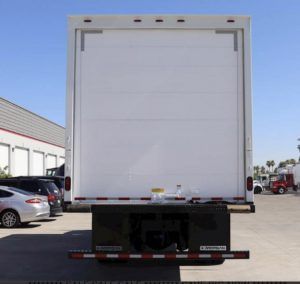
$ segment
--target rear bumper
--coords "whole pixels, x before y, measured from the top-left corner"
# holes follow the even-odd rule
[[[185,253],[94,253],[88,250],[73,250],[69,252],[69,258],[74,259],[97,259],[104,260],[108,259],[131,260],[151,260],[162,259],[167,261],[178,260],[209,260],[232,259],[249,259],[249,251],[238,251],[216,252],[211,252],[201,253],[197,252]]]
[[[50,207],[50,215],[54,215],[60,213],[64,212],[63,211],[63,210],[62,206],[58,207]]]
[[[21,214],[21,222],[30,222],[37,221],[49,218],[50,214],[49,211],[45,211],[47,212],[41,212],[37,213],[37,212],[30,214],[29,213],[25,214]]]

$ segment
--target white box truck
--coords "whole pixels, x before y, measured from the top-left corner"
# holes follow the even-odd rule
[[[294,188],[295,190],[300,189],[300,163],[296,163],[293,168],[292,170],[294,181]]]
[[[102,16],[69,16],[66,149],[65,180],[65,203],[70,204],[90,204],[92,215],[92,237],[90,250],[75,250],[68,253],[71,258],[96,258],[100,260],[138,260],[191,261],[220,264],[226,259],[249,259],[249,251],[231,251],[230,238],[230,214],[254,212],[252,169],[251,95],[250,38],[250,18],[246,16],[206,16],[196,15],[178,16],[174,15],[156,16],[147,15],[135,16],[106,15]]]

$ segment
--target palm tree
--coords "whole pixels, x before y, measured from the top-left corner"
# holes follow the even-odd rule
[[[286,161],[281,161],[278,166],[280,168],[284,168],[286,165]]]
[[[254,166],[253,168],[254,172],[254,179],[257,179],[258,174],[259,176],[260,166],[256,165],[258,166]]]
[[[263,175],[264,174],[266,173],[265,167],[263,166],[261,166],[260,171]]]
[[[289,164],[294,164],[292,165],[296,164],[296,160],[292,158],[293,159],[290,159],[286,160],[286,163]]]
[[[260,169],[260,166],[256,165],[258,166],[255,166],[253,167],[255,175],[256,174],[258,174]]]
[[[272,168],[272,173],[275,165],[275,161],[273,160],[270,161],[270,165]]]
[[[270,172],[271,161],[269,159],[266,163],[267,168],[268,166],[268,168]]]

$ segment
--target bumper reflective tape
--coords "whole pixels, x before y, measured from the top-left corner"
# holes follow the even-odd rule
[[[232,251],[225,253],[207,253],[205,254],[196,252],[183,254],[177,253],[156,254],[150,253],[144,253],[140,254],[132,253],[134,254],[126,253],[118,253],[114,254],[110,253],[94,253],[90,251],[85,250],[79,251],[69,251],[69,257],[73,259],[91,259],[95,258],[100,259],[166,259],[170,260],[179,259],[249,259],[249,251]]]

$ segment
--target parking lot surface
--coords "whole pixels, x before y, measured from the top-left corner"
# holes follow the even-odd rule
[[[89,248],[91,233],[91,213],[66,213],[46,221],[32,223],[28,226],[15,229],[5,229],[0,227],[0,282],[18,280],[153,280],[212,281],[245,281],[249,280],[262,281],[266,280],[273,281],[285,280],[294,281],[300,281],[300,192],[281,195],[275,195],[268,193],[256,196],[256,214],[232,214],[232,250],[239,250],[250,249],[250,260],[227,260],[223,265],[215,266],[180,266],[168,264],[162,265],[135,263],[108,265],[100,264],[94,260],[69,260],[66,252],[71,249]]]

